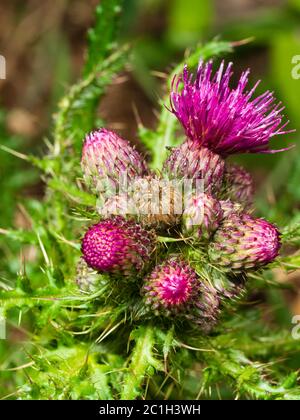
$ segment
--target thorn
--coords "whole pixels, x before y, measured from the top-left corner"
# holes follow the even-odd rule
[[[23,204],[19,203],[17,203],[17,206],[19,210],[22,215],[27,221],[30,225],[31,227],[32,225],[32,219],[28,212],[24,206]]]
[[[189,48],[187,48],[184,53],[184,58],[187,59],[191,54],[191,49]]]
[[[255,39],[255,37],[254,36],[238,41],[234,41],[229,44],[233,47],[237,47],[241,46],[246,45],[254,41]]]
[[[50,266],[50,260],[48,256],[44,246],[40,237],[39,233],[37,233],[37,235],[40,247],[45,260],[47,266]]]
[[[150,74],[154,76],[164,80],[167,79],[168,79],[168,75],[166,73],[158,71],[153,70],[153,71],[150,72]]]
[[[30,158],[26,155],[22,153],[16,151],[6,146],[2,145],[1,144],[0,149],[2,149],[4,151],[21,159],[24,160],[28,161],[29,159]]]
[[[155,118],[159,119],[160,115],[159,111],[155,109],[152,110],[152,111],[155,117]]]
[[[119,85],[127,82],[129,79],[128,75],[120,75],[122,76],[117,76],[114,80],[114,82],[113,80],[114,85]]]
[[[142,121],[139,113],[135,103],[132,103],[132,107],[136,122],[136,123],[139,128],[144,127],[144,125]]]
[[[19,273],[20,275],[25,277],[26,275],[26,266],[25,257],[23,253],[23,249],[21,249],[20,252],[20,273]]]

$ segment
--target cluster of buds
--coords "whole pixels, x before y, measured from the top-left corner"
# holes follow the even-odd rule
[[[252,99],[258,83],[248,93],[246,89],[249,71],[244,72],[235,88],[229,86],[232,74],[232,62],[226,67],[223,62],[218,71],[213,75],[213,63],[200,62],[195,80],[186,67],[182,75],[174,79],[171,97],[171,110],[184,128],[187,138],[183,144],[172,151],[165,165],[172,173],[197,177],[200,172],[204,180],[204,194],[193,196],[184,212],[183,222],[184,232],[193,234],[196,239],[209,239],[207,254],[211,263],[222,268],[241,273],[261,268],[275,259],[280,249],[280,236],[277,228],[267,221],[253,218],[249,213],[253,204],[254,186],[251,175],[243,168],[226,162],[228,156],[239,153],[274,153],[274,150],[269,150],[269,141],[273,136],[288,133],[284,129],[288,122],[282,124],[283,117],[282,110],[270,91]],[[192,221],[196,220],[195,226]]]
[[[230,285],[222,296],[232,297],[240,291],[249,270],[257,270],[273,261],[280,251],[280,234],[276,227],[265,220],[254,218],[250,213],[253,203],[254,188],[251,176],[245,169],[228,163],[226,157],[239,153],[275,153],[269,147],[269,141],[273,136],[285,133],[281,109],[270,92],[253,99],[256,87],[246,92],[249,71],[244,72],[235,88],[229,86],[232,74],[232,63],[225,67],[223,62],[217,72],[213,75],[213,63],[200,63],[195,80],[186,67],[180,76],[174,79],[170,100],[171,104],[170,110],[178,119],[185,131],[186,139],[181,145],[171,150],[160,175],[151,173],[142,156],[126,141],[113,132],[103,129],[94,132],[87,136],[84,142],[81,164],[87,184],[100,192],[109,185],[110,193],[100,211],[100,221],[89,228],[82,240],[82,256],[78,281],[79,286],[92,283],[96,272],[125,278],[143,279],[138,282],[145,306],[151,314],[166,317],[180,317],[191,321],[207,332],[215,323],[220,310],[220,287],[202,276],[197,269],[197,260],[183,258],[183,247],[201,250],[202,259],[198,264],[206,264],[227,278]],[[168,249],[157,247],[157,238],[163,231],[165,235],[175,234],[183,243],[171,257]],[[181,187],[187,181],[191,181],[187,197],[183,197]],[[127,179],[126,190],[120,189],[124,175]],[[111,194],[111,186],[119,188],[118,192]],[[235,282],[236,278],[242,278],[243,282]],[[197,189],[201,180],[201,192]],[[164,261],[155,266],[157,260]],[[84,275],[88,280],[83,282]]]

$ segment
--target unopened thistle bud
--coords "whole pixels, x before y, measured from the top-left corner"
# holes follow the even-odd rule
[[[223,212],[219,201],[210,195],[211,194],[202,193],[190,199],[183,214],[183,230],[186,235],[193,235],[197,239],[209,239],[219,226],[223,218]]]
[[[155,245],[153,233],[145,231],[141,226],[132,221],[126,221],[121,217],[117,217],[104,220],[97,224],[91,226],[84,236],[82,243],[82,249],[83,257],[88,265],[95,270],[100,272],[121,273],[126,276],[130,276],[137,273],[143,269],[145,264],[149,261],[150,257]]]
[[[170,155],[164,165],[164,170],[171,179],[193,179],[194,181],[202,179],[204,191],[210,193],[216,193],[220,191],[223,180],[225,163],[223,159],[217,154],[204,147],[202,148],[197,147],[197,144],[187,139],[182,145],[173,149]]]
[[[209,249],[209,256],[212,263],[222,266],[227,269],[240,272],[259,268],[266,265],[274,260],[279,253],[280,245],[280,235],[278,229],[273,225],[263,219],[255,219],[247,214],[240,215],[234,214],[225,220],[221,226],[216,232]]]
[[[235,165],[227,165],[225,173],[226,196],[233,201],[242,204],[244,209],[249,209],[253,203],[254,193],[254,186],[252,176],[243,168],[239,166]]]
[[[124,178],[131,180],[135,177],[142,176],[147,173],[146,163],[142,157],[129,142],[123,139],[113,132],[103,128],[89,134],[85,139],[83,146],[81,164],[86,183],[94,189],[101,192],[106,188],[117,188],[121,182],[124,182]]]
[[[181,316],[190,321],[201,326],[203,330],[208,331],[216,319],[219,308],[219,299],[215,290],[211,287],[199,279],[195,271],[190,267],[188,263],[177,257],[173,258],[172,257],[162,264],[157,266],[149,276],[145,280],[143,291],[146,305],[157,315],[168,316]]]

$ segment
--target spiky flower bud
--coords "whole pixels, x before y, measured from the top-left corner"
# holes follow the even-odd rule
[[[146,304],[151,306],[153,310],[160,312],[160,311],[176,313],[181,310],[181,311],[191,303],[197,294],[198,290],[198,281],[197,276],[193,269],[185,262],[175,258],[169,260],[162,264],[157,266],[147,279],[145,280],[144,291],[146,298]]]
[[[143,178],[136,178],[132,184],[130,196],[134,206],[137,220],[143,226],[153,228],[160,230],[166,229],[179,224],[183,209],[183,200],[182,187],[181,183],[173,182],[169,180],[159,178],[155,176],[148,176]]]
[[[98,271],[102,272],[121,273],[126,276],[130,276],[142,270],[144,266],[149,260],[154,247],[154,240],[153,233],[145,231],[141,226],[132,221],[126,221],[120,216],[118,217],[104,220],[90,227],[83,238],[82,245],[82,250],[83,256],[87,264],[92,268]]]
[[[209,257],[214,264],[222,266],[227,269],[241,272],[253,269],[257,269],[273,261],[279,253],[280,245],[280,235],[278,229],[273,225],[263,219],[253,219],[250,215],[246,214],[241,215],[233,214],[230,218],[226,219],[221,226],[216,232],[209,249]]]
[[[233,214],[241,214],[243,210],[243,208],[241,204],[234,202],[233,202],[230,200],[220,200],[219,202],[222,210],[223,212],[223,219],[227,219],[228,218]]]
[[[190,199],[183,214],[183,230],[185,234],[192,235],[197,239],[209,239],[219,226],[223,218],[223,212],[219,201],[209,194],[203,193]]]
[[[243,168],[237,165],[227,165],[225,173],[226,196],[233,201],[242,204],[244,209],[248,209],[252,206],[253,202],[254,194],[254,186],[252,176]]]
[[[184,143],[172,150],[170,155],[164,164],[164,172],[166,172],[171,179],[180,179],[184,178],[186,179],[203,180],[203,187],[205,192],[213,193],[217,193],[221,188],[223,180],[225,164],[224,160],[217,154],[204,147],[202,148],[197,147],[197,143],[187,140]]]
[[[98,286],[99,286],[101,280],[100,277],[101,275],[96,271],[89,267],[83,258],[81,257],[78,262],[76,269],[76,282],[80,290],[84,292],[92,293],[96,291]]]
[[[112,187],[116,188],[124,178],[131,180],[133,177],[142,176],[147,173],[147,167],[145,161],[135,148],[131,146],[129,142],[123,139],[113,132],[103,128],[87,135],[84,141],[82,153],[81,165],[86,182],[94,188],[102,192],[104,188]]]
[[[156,315],[169,316],[175,315],[183,317],[201,326],[202,329],[208,331],[216,320],[219,308],[219,300],[217,293],[213,287],[201,281],[194,270],[189,265],[189,264],[178,257],[171,257],[162,264],[157,266],[149,276],[145,279],[145,283],[142,291],[145,297],[145,303]]]

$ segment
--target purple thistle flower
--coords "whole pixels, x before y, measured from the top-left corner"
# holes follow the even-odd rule
[[[181,179],[183,178],[199,180],[203,180],[204,190],[211,193],[217,193],[221,188],[224,174],[225,162],[219,155],[214,153],[206,148],[199,148],[194,142],[187,140],[179,146],[173,149],[172,150],[167,160],[165,161],[163,171],[166,172],[171,179]]]
[[[239,215],[235,214],[231,214],[216,232],[209,248],[209,257],[212,262],[234,271],[246,271],[252,269],[257,269],[273,261],[279,253],[280,245],[280,235],[278,230],[275,226],[263,219],[253,219],[250,215],[246,214]]]
[[[146,164],[144,160],[137,150],[127,141],[123,139],[113,132],[103,128],[87,135],[84,141],[82,152],[81,166],[87,182],[95,187],[100,187],[101,191],[105,179],[108,180],[108,185],[117,186],[122,177],[128,177],[130,180],[135,177],[144,175],[148,172]]]
[[[145,264],[150,259],[150,255],[154,249],[154,237],[152,232],[147,232],[139,225],[132,221],[127,221],[119,216],[114,218],[105,220],[90,227],[86,233],[82,241],[82,249],[83,257],[87,264],[95,270],[102,272],[111,272],[122,273],[127,276],[134,274],[138,271],[142,270]]]
[[[284,130],[288,122],[282,124],[283,117],[281,103],[276,103],[273,93],[268,91],[253,100],[253,95],[259,83],[258,81],[250,91],[245,90],[248,82],[249,70],[243,72],[236,87],[231,89],[229,85],[232,74],[232,62],[226,68],[223,61],[217,72],[213,75],[213,61],[204,64],[201,60],[195,81],[185,66],[183,74],[174,79],[170,98],[172,111],[181,123],[187,136],[200,147],[206,147],[224,157],[232,154],[243,153],[274,153],[288,149],[274,150],[269,150],[269,141],[273,136],[292,132]]]
[[[197,239],[209,239],[219,226],[223,218],[223,212],[219,201],[209,194],[203,193],[191,198],[190,198],[186,208],[183,214],[183,231],[189,235],[193,235]]]

